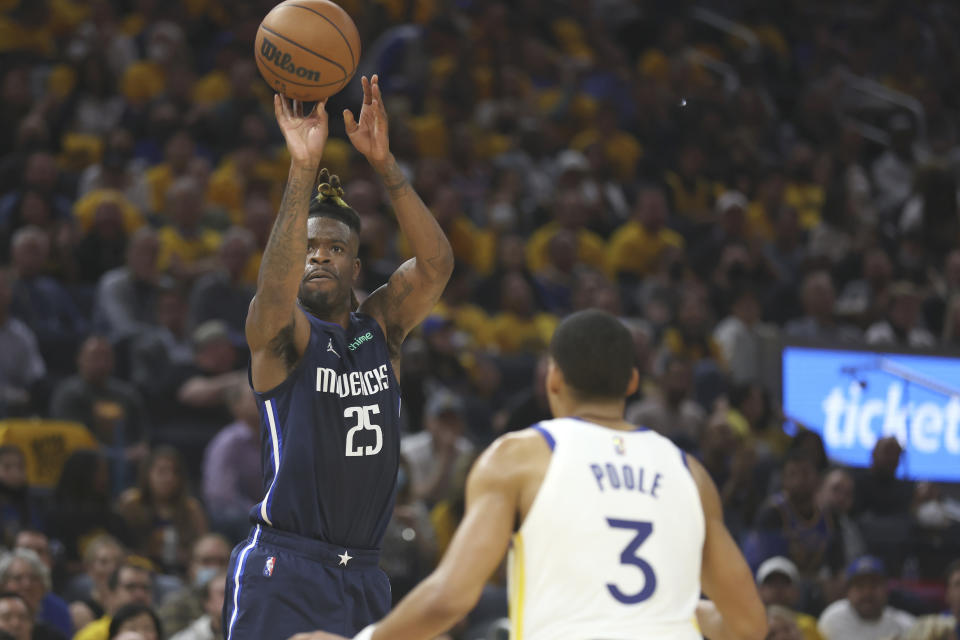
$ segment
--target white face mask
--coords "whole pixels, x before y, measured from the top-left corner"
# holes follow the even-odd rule
[[[194,586],[199,588],[203,586],[218,573],[218,568],[214,567],[202,567],[197,570],[194,579]]]

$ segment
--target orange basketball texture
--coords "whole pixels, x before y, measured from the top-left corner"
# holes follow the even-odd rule
[[[361,45],[358,31],[352,19],[340,6],[328,0],[286,0],[272,9],[263,20],[258,30],[255,43],[255,59],[261,74],[274,90],[289,98],[304,101],[322,100],[340,91],[352,77],[359,61]]]

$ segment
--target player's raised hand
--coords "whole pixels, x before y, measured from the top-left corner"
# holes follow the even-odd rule
[[[344,110],[343,114],[346,132],[355,148],[368,159],[375,168],[386,162],[390,156],[387,115],[383,104],[378,77],[375,73],[370,80],[364,75],[361,80],[363,88],[363,101],[358,122],[350,110]]]
[[[309,115],[303,114],[303,104],[298,101],[291,101],[275,93],[274,99],[275,115],[287,144],[293,162],[315,166],[319,166],[328,134],[328,119],[324,102],[317,103]]]

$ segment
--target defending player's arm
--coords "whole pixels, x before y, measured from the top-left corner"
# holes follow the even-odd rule
[[[517,513],[525,464],[531,458],[530,449],[538,435],[512,434],[500,439],[481,455],[469,476],[466,489],[466,510],[464,518],[438,567],[399,603],[395,609],[372,629],[368,628],[355,637],[367,640],[426,640],[437,636],[453,626],[471,611],[479,599],[484,585],[500,564],[510,542]],[[340,636],[318,632],[297,635],[289,640],[339,640]]]
[[[439,299],[452,272],[454,261],[452,249],[437,221],[406,179],[389,149],[387,114],[383,105],[377,75],[370,80],[362,78],[364,100],[358,123],[349,109],[344,111],[346,131],[355,148],[366,157],[383,181],[402,231],[409,240],[414,256],[399,267],[386,284],[372,293],[361,306],[361,310],[375,318],[383,328],[393,358],[398,355],[400,345],[410,330],[425,319]]]
[[[275,94],[274,101],[276,117],[291,156],[291,163],[283,198],[261,262],[255,296],[250,304],[245,330],[252,357],[252,372],[255,389],[265,390],[280,384],[287,376],[291,367],[302,353],[309,339],[309,322],[296,305],[298,290],[302,278],[307,245],[307,222],[310,200],[328,132],[325,104],[320,102],[311,114],[303,116],[285,99]]]
[[[687,460],[699,491],[705,519],[705,535],[701,575],[702,590],[713,602],[701,602],[697,610],[697,619],[704,636],[710,640],[763,640],[767,631],[766,613],[756,588],[750,569],[724,523],[719,494],[711,478],[699,462],[688,455]]]

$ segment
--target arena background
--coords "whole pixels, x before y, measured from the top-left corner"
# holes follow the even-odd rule
[[[960,6],[948,1],[580,0],[345,0],[365,48],[357,77],[329,103],[331,134],[322,162],[346,183],[346,199],[363,218],[361,296],[382,283],[408,253],[376,175],[345,139],[340,111],[360,104],[359,74],[379,73],[390,118],[392,151],[451,239],[457,266],[440,305],[404,346],[401,373],[406,440],[397,508],[382,557],[398,598],[436,565],[463,511],[463,478],[475,456],[498,435],[549,417],[543,389],[544,349],[559,318],[591,306],[620,315],[633,334],[642,389],[628,401],[627,418],[663,433],[703,461],[721,491],[727,521],[754,570],[771,555],[791,557],[793,596],[764,596],[803,614],[795,619],[806,639],[818,637],[810,619],[844,594],[849,564],[867,552],[883,561],[891,605],[917,615],[960,612],[960,570],[947,592],[945,570],[960,550],[960,432],[960,307],[958,95]],[[108,574],[125,555],[153,571],[151,600],[171,636],[217,605],[209,583],[229,546],[246,535],[246,512],[261,496],[256,408],[247,389],[243,322],[289,160],[252,56],[253,37],[270,0],[0,0],[0,444],[0,543],[40,551],[0,558],[0,589],[22,592],[40,620],[32,637],[68,637],[109,601]],[[479,607],[452,635],[462,638],[496,637],[505,608],[503,576],[494,576]],[[785,459],[812,461],[813,481],[784,483]]]

